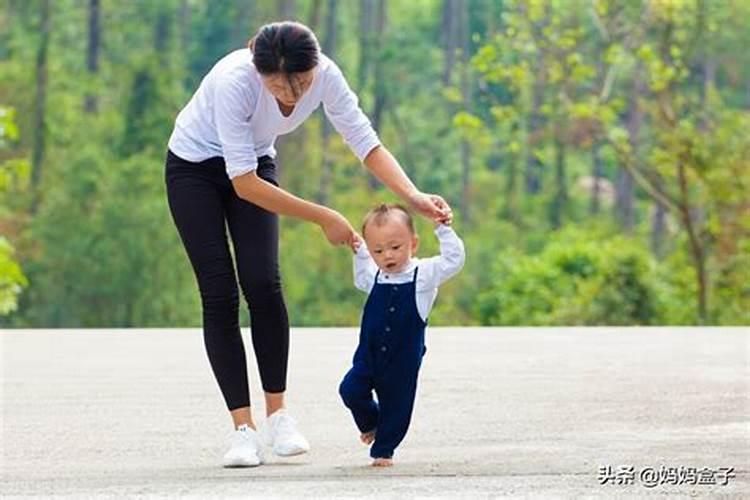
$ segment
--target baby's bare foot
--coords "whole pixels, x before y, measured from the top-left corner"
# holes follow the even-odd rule
[[[393,460],[390,458],[375,458],[372,463],[373,468],[374,467],[388,467],[393,466]]]
[[[361,434],[360,438],[363,444],[368,445],[372,444],[375,438],[375,430],[374,430]]]

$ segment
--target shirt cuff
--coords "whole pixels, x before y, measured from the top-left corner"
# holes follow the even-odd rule
[[[359,259],[369,259],[370,255],[366,245],[363,241],[357,250],[356,254],[356,258]]]
[[[256,160],[249,164],[245,164],[241,165],[226,163],[226,171],[229,178],[232,179],[250,172],[256,170],[258,165]]]
[[[451,235],[456,233],[455,232],[450,225],[440,224],[435,228],[434,232],[438,237]]]
[[[373,131],[373,136],[369,137],[365,140],[355,145],[351,148],[360,161],[363,162],[366,157],[372,150],[381,145],[380,141],[376,134],[375,135]]]

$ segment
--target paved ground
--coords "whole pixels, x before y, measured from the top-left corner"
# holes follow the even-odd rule
[[[337,385],[347,367],[357,337],[354,329],[295,329],[292,334],[289,405],[313,445],[312,453],[293,459],[277,459],[256,469],[225,470],[218,466],[231,425],[206,360],[198,330],[1,331],[2,359],[2,469],[0,496],[79,497],[153,496],[230,497],[400,497],[488,498],[518,496],[541,498],[643,496],[749,498],[750,492],[750,334],[748,329],[511,329],[432,328],[428,333],[428,351],[423,367],[413,425],[392,469],[376,470],[368,467],[367,449],[358,443],[354,425],[338,400]],[[684,484],[670,484],[669,468],[703,471],[697,480],[723,482],[721,467],[735,468],[726,486],[688,483],[690,475],[674,478]],[[253,396],[260,395],[255,366],[251,361]],[[614,480],[605,483],[599,467],[611,466]],[[620,468],[633,467],[633,484],[614,484],[631,476]],[[656,478],[649,477],[649,466],[657,470]]]

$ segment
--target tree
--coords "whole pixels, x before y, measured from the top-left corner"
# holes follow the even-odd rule
[[[28,281],[14,255],[14,249],[9,240],[4,236],[0,235],[0,317],[5,316],[16,310],[18,303],[18,298],[23,289],[28,286]],[[0,200],[5,200],[9,192],[18,189],[19,184],[23,184],[28,176],[28,163],[21,160],[11,160],[0,163]],[[18,131],[15,124],[13,110],[0,106],[0,150],[5,148],[9,141],[15,141],[18,137]],[[5,203],[0,203],[0,219],[4,218],[9,207],[5,206]]]
[[[332,179],[332,163],[329,153],[329,138],[333,132],[333,128],[328,120],[324,119],[321,131],[322,157],[321,174],[318,191],[316,199],[320,204],[327,204],[328,202]],[[338,22],[337,19],[337,0],[327,0],[326,19],[324,40],[322,46],[323,52],[331,57],[335,57],[335,53],[337,45]]]
[[[92,80],[96,77],[99,69],[99,58],[101,41],[100,8],[100,4],[99,0],[89,0],[88,46],[87,51],[87,70],[90,75]],[[84,110],[89,113],[94,113],[98,110],[96,94],[91,90],[85,97]]]
[[[34,142],[32,156],[32,168],[31,179],[33,192],[32,213],[36,212],[41,195],[40,187],[46,147],[46,116],[48,77],[48,50],[51,26],[51,5],[50,0],[41,0],[40,9],[40,39],[37,51],[35,70],[36,74],[36,87],[34,117]]]
[[[645,69],[648,80],[648,92],[638,96],[654,125],[650,151],[643,155],[632,147],[633,129],[609,128],[609,140],[622,160],[622,164],[649,196],[678,219],[687,239],[687,245],[695,273],[698,317],[701,322],[709,321],[709,297],[710,279],[708,261],[716,231],[709,225],[715,205],[710,201],[717,182],[726,188],[721,172],[733,168],[739,181],[748,177],[736,160],[734,151],[727,146],[725,137],[738,120],[735,111],[722,111],[721,101],[717,98],[709,108],[702,101],[706,94],[702,86],[697,89],[690,87],[690,70],[686,65],[686,50],[695,40],[696,5],[677,6],[666,3],[654,3],[648,22],[655,35],[656,43],[643,40],[635,47],[634,54]],[[734,148],[747,149],[747,144],[735,144]],[[707,109],[718,110],[707,114]],[[713,15],[708,11],[702,15]]]

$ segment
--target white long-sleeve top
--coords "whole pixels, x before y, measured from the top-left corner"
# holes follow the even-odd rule
[[[463,267],[465,260],[465,249],[462,241],[450,226],[440,225],[434,231],[439,241],[440,249],[440,255],[424,259],[412,258],[402,271],[394,274],[382,271],[377,275],[378,268],[363,241],[353,259],[354,284],[360,290],[369,293],[375,284],[375,277],[378,276],[378,283],[393,284],[406,283],[412,281],[415,267],[419,266],[415,288],[417,308],[421,318],[426,321],[436,299],[439,285],[455,275]]]
[[[321,53],[313,82],[288,117],[282,114],[275,98],[262,83],[261,77],[253,63],[251,50],[245,48],[230,53],[217,62],[203,79],[198,89],[177,117],[168,145],[172,152],[185,160],[196,162],[219,156],[224,157],[228,176],[234,178],[257,168],[257,158],[266,155],[276,157],[274,145],[276,137],[293,131],[323,103],[326,115],[361,162],[380,142],[369,120],[359,106],[357,97],[348,85],[341,71],[333,61]]]

